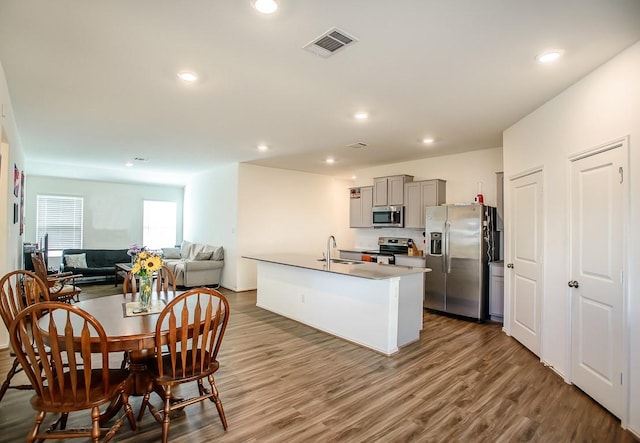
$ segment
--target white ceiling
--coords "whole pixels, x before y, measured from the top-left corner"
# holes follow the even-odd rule
[[[502,131],[640,38],[640,0],[278,0],[281,8],[270,17],[257,13],[247,0],[1,0],[0,5],[0,57],[6,76],[29,173],[96,179],[183,183],[186,176],[229,162],[242,162],[347,177],[359,168],[447,154],[502,146]],[[334,26],[354,35],[360,41],[326,59],[301,49],[308,42]],[[554,66],[539,66],[534,56],[548,48],[562,48],[566,55]],[[202,78],[194,85],[184,85],[175,74],[182,69],[196,70]],[[360,109],[370,112],[368,121],[356,121],[352,115]],[[147,159],[127,169],[123,163],[136,157]],[[419,142],[429,134],[437,139],[431,147]],[[256,151],[258,142],[270,145],[267,154]],[[368,147],[356,149],[345,146],[359,141]],[[336,158],[333,166],[323,163],[327,155]]]

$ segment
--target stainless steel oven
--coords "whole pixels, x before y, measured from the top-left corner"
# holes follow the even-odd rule
[[[379,227],[404,227],[404,206],[386,206],[382,207],[374,207],[372,210],[372,224],[374,228]]]
[[[377,261],[381,263],[380,256],[385,257],[381,260],[390,264],[396,264],[395,255],[398,254],[407,255],[409,248],[411,248],[413,242],[411,238],[380,237],[378,238],[379,252]]]

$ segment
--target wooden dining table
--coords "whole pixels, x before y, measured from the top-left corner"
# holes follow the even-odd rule
[[[117,294],[81,301],[73,304],[95,317],[104,329],[107,336],[107,350],[111,353],[127,352],[129,356],[129,368],[134,377],[134,381],[130,395],[143,395],[149,384],[149,373],[147,367],[148,359],[154,357],[156,325],[159,313],[152,313],[140,315],[126,316],[124,304],[135,301],[130,294]],[[121,407],[120,398],[113,401],[102,415],[100,421],[102,425],[111,419]],[[153,292],[151,302],[162,300],[165,306],[171,299]],[[92,345],[91,352],[100,352],[100,343],[98,339]],[[40,326],[43,330],[47,329],[48,318],[44,316],[40,321]],[[169,329],[163,332],[163,338],[169,334]],[[163,395],[160,390],[159,395]]]
[[[159,313],[153,313],[141,315],[125,316],[123,304],[138,300],[130,295],[116,294],[117,295],[104,296],[78,302],[73,304],[94,316],[106,331],[108,352],[153,350],[155,345],[155,329]],[[166,304],[171,301],[164,296],[159,296],[154,292],[152,296],[152,301],[161,300]]]

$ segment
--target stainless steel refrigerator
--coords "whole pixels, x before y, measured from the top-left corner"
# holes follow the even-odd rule
[[[488,315],[488,294],[489,272],[488,263],[494,259],[496,237],[494,224],[495,216],[495,208],[478,204],[471,205],[454,205],[432,206],[426,208],[426,229],[425,234],[427,245],[426,266],[433,270],[425,275],[425,308],[480,320],[486,319]]]

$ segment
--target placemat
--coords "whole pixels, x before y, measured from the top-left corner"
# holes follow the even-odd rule
[[[160,313],[166,305],[163,299],[156,299],[151,301],[150,306],[148,312],[142,312],[140,308],[141,304],[140,302],[128,302],[122,303],[124,317],[139,316]]]

